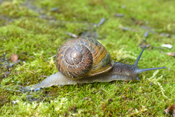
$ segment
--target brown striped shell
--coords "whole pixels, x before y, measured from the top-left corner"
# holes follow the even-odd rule
[[[82,37],[77,39],[71,40],[63,44],[58,50],[56,58],[56,64],[58,71],[59,71],[64,75],[74,80],[79,79],[85,77],[92,76],[103,73],[108,71],[113,67],[114,63],[110,56],[109,52],[106,50],[104,46],[95,39]]]

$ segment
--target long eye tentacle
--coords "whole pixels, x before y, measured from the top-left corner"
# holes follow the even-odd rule
[[[138,61],[139,61],[142,54],[146,47],[146,45],[142,50],[138,57],[137,58],[134,64],[132,65],[137,66],[138,65]]]

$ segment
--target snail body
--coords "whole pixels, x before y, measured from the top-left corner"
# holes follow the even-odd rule
[[[138,77],[141,72],[152,70],[161,69],[166,68],[164,67],[155,68],[139,69],[137,65],[140,58],[145,48],[142,51],[133,65],[129,65],[122,63],[118,62],[114,62],[111,58],[109,53],[101,43],[99,43],[96,39],[81,37],[80,38],[72,40],[69,41],[63,44],[58,50],[55,62],[56,62],[56,65],[59,72],[56,73],[48,77],[40,83],[37,84],[31,87],[32,90],[37,88],[48,87],[55,85],[70,85],[86,83],[101,82],[108,82],[116,80],[122,80],[127,81],[139,79]]]

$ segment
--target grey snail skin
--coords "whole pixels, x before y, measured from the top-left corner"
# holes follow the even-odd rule
[[[166,68],[166,67],[151,68],[141,69],[138,68],[138,62],[145,48],[144,46],[144,48],[138,57],[133,65],[129,65],[122,63],[118,62],[114,62],[111,58],[109,53],[102,44],[95,39],[91,38],[83,37],[79,37],[78,39],[74,39],[69,41],[65,43],[59,48],[56,56],[56,60],[55,60],[57,68],[59,72],[56,73],[48,77],[41,82],[32,86],[31,89],[32,90],[39,88],[49,87],[55,85],[71,85],[87,83],[102,82],[109,82],[117,80],[129,81],[134,80],[138,80],[139,73],[146,71],[161,69]]]

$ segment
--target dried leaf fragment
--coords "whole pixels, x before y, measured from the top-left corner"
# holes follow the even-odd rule
[[[160,46],[165,47],[171,49],[173,46],[170,44],[163,44]]]
[[[144,45],[146,44],[140,45],[141,48],[147,47],[145,48],[148,48],[152,46],[149,44]]]
[[[175,117],[175,104],[172,105],[166,109],[165,110],[166,115],[167,114],[172,113],[172,116]]]
[[[175,52],[168,52],[167,55],[174,57],[175,56]]]
[[[13,62],[17,62],[18,60],[18,55],[17,55],[13,53],[12,53],[9,59],[9,60]]]

